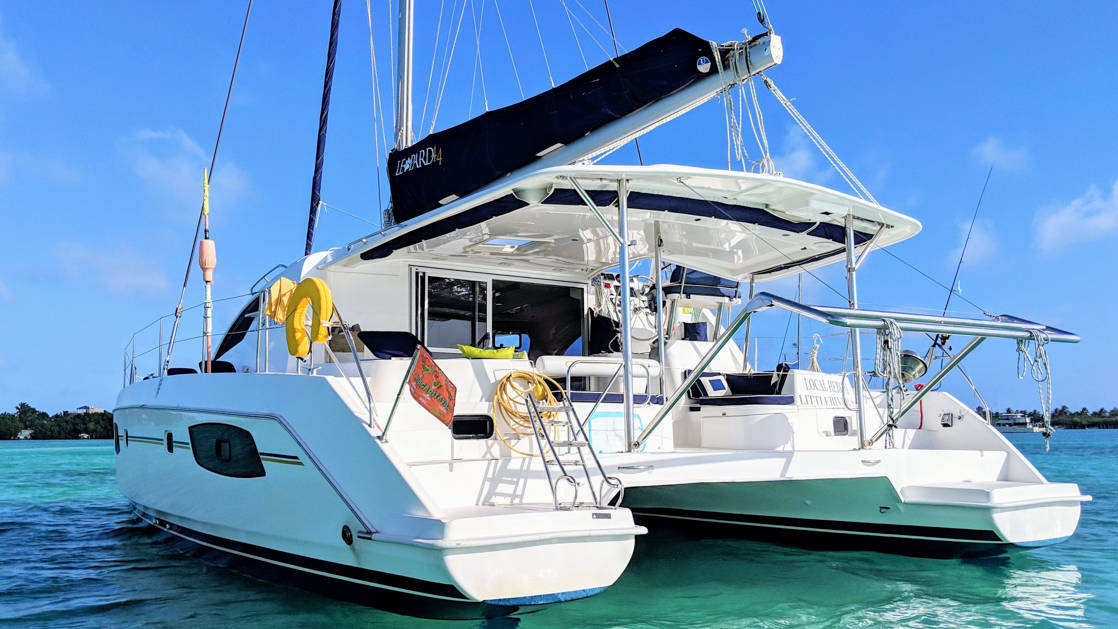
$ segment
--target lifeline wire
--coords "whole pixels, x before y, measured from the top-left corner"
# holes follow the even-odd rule
[[[252,6],[254,0],[248,0],[244,19],[230,79],[212,155],[209,171],[211,180],[214,169],[233,88]],[[194,235],[178,303],[176,307],[175,317],[168,345],[168,351],[163,369],[164,373],[171,360],[171,353],[182,313],[182,307],[198,243],[198,238],[203,221],[204,214],[201,208],[200,209]]]

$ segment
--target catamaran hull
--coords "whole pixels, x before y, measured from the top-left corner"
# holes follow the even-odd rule
[[[681,531],[728,534],[815,548],[865,549],[919,556],[945,557],[991,555],[1057,543],[1073,535],[1079,521],[1081,497],[1076,494],[1003,507],[960,503],[922,504],[904,501],[886,477],[744,482],[716,482],[627,488],[624,502],[637,516],[639,521],[654,529],[670,526]]]
[[[551,504],[445,509],[431,513],[423,492],[356,416],[337,413],[338,397],[324,378],[234,374],[241,387],[224,398],[212,394],[207,401],[220,408],[235,398],[292,402],[284,412],[186,407],[182,394],[196,384],[219,384],[220,374],[170,377],[155,401],[153,380],[124,390],[115,413],[120,447],[116,458],[118,486],[140,517],[162,531],[235,557],[243,563],[326,585],[312,589],[395,610],[410,597],[409,614],[462,617],[494,614],[494,609],[565,601],[598,593],[618,579],[633,553],[634,535],[642,532],[625,509],[583,509],[556,511]],[[133,389],[149,387],[150,397]]]

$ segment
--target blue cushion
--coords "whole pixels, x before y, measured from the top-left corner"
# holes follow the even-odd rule
[[[605,397],[601,392],[581,391],[571,391],[567,393],[572,403],[595,403],[601,398],[602,403],[609,404],[623,403],[624,397],[622,393],[605,393]],[[664,397],[660,395],[638,394],[634,394],[634,403],[639,404],[664,404]]]
[[[668,281],[663,290],[664,294],[674,294],[712,296],[735,298],[739,297],[739,285],[737,281],[724,278],[679,266],[675,266]]]
[[[700,385],[705,397],[719,397],[729,395],[730,391],[727,381],[724,375],[720,374],[715,374],[707,375],[705,374],[699,378],[697,383]]]
[[[683,325],[683,340],[700,341],[709,341],[709,327],[707,322],[685,322]]]
[[[411,357],[420,343],[419,339],[412,333],[399,331],[361,331],[356,334],[361,341],[377,358],[386,359],[397,357]]]
[[[729,395],[718,397],[707,397],[701,398],[696,402],[703,406],[727,406],[750,405],[789,405],[794,404],[794,395]]]

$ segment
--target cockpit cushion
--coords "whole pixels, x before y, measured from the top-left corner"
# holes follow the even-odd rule
[[[361,331],[357,333],[360,340],[371,353],[378,358],[385,359],[400,357],[411,357],[421,342],[413,333],[401,331]]]

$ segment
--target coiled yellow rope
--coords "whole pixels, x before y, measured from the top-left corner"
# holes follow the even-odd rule
[[[514,435],[521,437],[533,435],[533,426],[525,396],[530,393],[538,405],[555,406],[560,404],[553,391],[563,390],[559,383],[545,375],[529,371],[519,370],[507,374],[498,381],[493,398],[494,414],[500,416]],[[540,456],[534,453],[525,452],[514,447],[506,440],[500,429],[494,431],[503,444],[513,452],[526,456]],[[546,421],[554,419],[557,415],[555,411],[540,412],[541,419]]]

